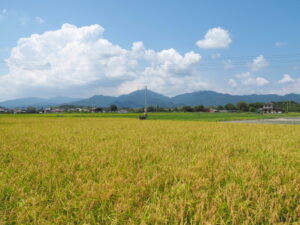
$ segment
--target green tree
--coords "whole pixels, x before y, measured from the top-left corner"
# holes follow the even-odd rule
[[[195,106],[194,109],[195,112],[205,112],[205,107],[202,105],[197,105],[199,106]]]
[[[237,103],[237,109],[242,112],[247,112],[249,109],[248,104],[246,103],[247,102],[241,101]]]
[[[155,110],[156,109],[152,106],[148,106],[150,107],[147,107],[147,112],[154,112]]]
[[[184,112],[192,112],[195,110],[190,106],[183,106],[182,109]]]
[[[254,108],[256,107],[250,106],[249,105],[249,110],[248,108],[249,112],[255,112],[259,109]]]
[[[263,103],[259,102],[254,102],[256,103],[250,103],[248,104],[249,108],[252,107],[256,109],[262,108],[263,107]],[[250,109],[249,110],[250,112]]]
[[[37,113],[37,109],[34,107],[28,107],[26,110],[27,113]]]
[[[96,112],[102,112],[103,110],[103,109],[99,107],[94,110]]]
[[[236,107],[232,104],[228,103],[230,104],[226,104],[225,107],[226,110],[236,110]]]
[[[179,112],[180,110],[176,107],[172,110],[175,112]]]
[[[114,105],[110,105],[110,111],[115,112],[119,109],[118,108],[117,106],[113,104]]]
[[[224,110],[224,107],[221,105],[220,104],[217,108],[217,110]]]

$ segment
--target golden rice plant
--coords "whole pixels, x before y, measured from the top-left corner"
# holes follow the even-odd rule
[[[81,118],[16,118],[9,117],[0,119],[0,224],[300,224],[300,126],[282,125],[232,124],[227,123],[164,121],[140,121],[135,119]]]

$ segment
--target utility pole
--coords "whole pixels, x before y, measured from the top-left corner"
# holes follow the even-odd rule
[[[144,98],[145,105],[144,112],[144,116],[147,117],[147,86],[145,86],[145,100]]]

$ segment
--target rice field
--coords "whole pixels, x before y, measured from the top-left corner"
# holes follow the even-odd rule
[[[300,125],[241,124],[212,122],[153,120],[143,121],[127,118],[24,117],[0,117],[0,224],[222,224],[300,224]]]
[[[152,112],[148,114],[147,120],[165,120],[188,121],[206,121],[210,122],[223,121],[246,120],[274,119],[277,118],[287,118],[296,117],[300,118],[300,113],[298,112],[278,114],[258,114],[249,112],[243,113],[223,113],[195,112]],[[128,118],[137,119],[143,113],[80,113],[50,113],[48,114],[0,114],[0,119],[6,117],[51,117],[62,117],[67,118],[71,117],[78,118]]]

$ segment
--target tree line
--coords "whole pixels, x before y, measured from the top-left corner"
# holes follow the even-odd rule
[[[225,105],[213,106],[205,107],[204,105],[190,106],[177,107],[172,110],[174,111],[193,112],[208,112],[212,109],[219,111],[231,111],[250,112],[254,112],[263,106],[264,103],[253,103],[247,104],[246,102],[242,101],[235,104],[233,104],[229,103]],[[148,107],[148,111],[151,112],[162,110],[162,108]]]
[[[191,106],[186,105],[186,106],[171,108],[167,108],[156,106],[157,107],[151,106],[147,107],[147,111],[150,112],[204,112],[208,112],[211,110],[221,111],[238,112],[259,112],[265,103],[262,102],[248,103],[244,101],[241,101],[236,104],[227,103],[226,105],[212,106],[207,107],[203,105]],[[300,104],[296,102],[292,101],[285,101],[281,102],[274,102],[274,107],[278,108],[279,109],[283,112],[300,112]],[[143,112],[144,108],[140,108],[138,109],[134,109],[134,112]]]
[[[248,103],[244,101],[241,101],[236,104],[229,103],[225,105],[213,106],[208,107],[203,105],[191,106],[185,105],[187,106],[169,108],[157,106],[151,106],[147,107],[147,112],[208,112],[212,110],[223,112],[256,112],[258,113],[265,103],[262,102]],[[65,109],[66,112],[72,112],[78,108],[85,109],[80,112],[117,112],[121,110],[124,110],[129,112],[133,112],[140,113],[144,112],[144,108],[120,108],[114,104],[107,107],[95,107],[83,106],[67,105],[63,105],[50,108],[55,109]],[[274,102],[274,106],[279,109],[283,112],[300,112],[300,104],[296,102],[292,101],[284,101],[282,102]],[[30,113],[38,113],[44,109],[38,109],[34,107],[27,107],[23,112]],[[13,112],[13,110],[9,110],[8,112]]]

